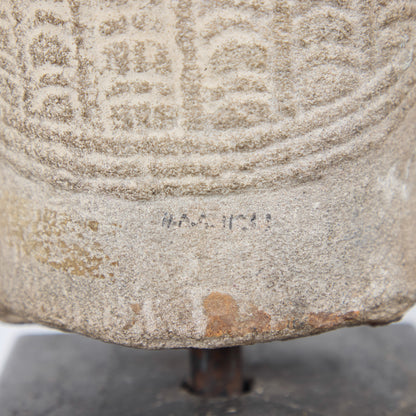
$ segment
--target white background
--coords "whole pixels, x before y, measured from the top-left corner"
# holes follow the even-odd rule
[[[42,326],[30,324],[31,325],[16,325],[0,323],[0,377],[8,357],[18,337],[23,335],[38,334],[44,334],[59,333],[59,331],[47,328]],[[416,328],[416,307],[413,307],[404,317],[401,322],[410,323]]]

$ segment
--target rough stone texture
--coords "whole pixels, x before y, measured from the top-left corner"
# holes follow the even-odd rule
[[[103,1],[2,0],[0,6],[0,309],[5,319],[34,321],[130,346],[152,348],[195,346],[214,347],[304,336],[348,325],[388,323],[399,318],[416,301],[416,107],[416,63],[413,58],[416,37],[416,1],[197,0]]]
[[[277,342],[247,347],[243,350],[246,365],[245,372],[253,380],[252,391],[238,398],[203,400],[188,393],[180,387],[188,374],[188,355],[186,351],[140,351],[102,343],[74,335],[28,336],[20,339],[14,350],[0,379],[0,404],[2,416],[191,416],[229,416],[277,416],[414,416],[416,411],[416,332],[411,326],[398,325],[382,328],[350,328],[315,337],[295,340],[288,343]]]

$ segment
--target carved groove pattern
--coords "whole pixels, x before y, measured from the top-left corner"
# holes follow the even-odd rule
[[[273,187],[281,180],[292,178],[302,180],[319,176],[325,167],[345,159],[358,157],[381,142],[400,122],[415,102],[416,65],[413,59],[416,22],[416,0],[348,0],[145,0],[33,0],[3,1],[0,6],[0,155],[23,175],[71,189],[103,192],[134,200],[149,199],[159,195],[185,195],[232,191],[256,187]]]

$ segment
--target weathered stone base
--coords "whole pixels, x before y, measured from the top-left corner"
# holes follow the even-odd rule
[[[3,319],[32,321],[136,348],[220,347],[301,337],[353,325],[395,322],[416,300],[416,58],[415,0],[313,0],[206,0],[110,1],[0,0],[0,315]]]
[[[184,347],[215,347],[245,344],[310,335],[344,326],[387,323],[398,319],[416,301],[416,223],[414,219],[416,202],[415,108],[401,128],[389,137],[381,147],[373,150],[352,164],[341,163],[324,176],[304,183],[282,183],[280,189],[206,196],[168,197],[142,202],[123,200],[106,195],[70,192],[18,176],[6,163],[0,162],[0,304],[7,313],[29,320],[129,346],[149,348]],[[399,137],[411,138],[406,142],[400,142]]]

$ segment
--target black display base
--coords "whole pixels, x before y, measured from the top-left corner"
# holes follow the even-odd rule
[[[202,399],[187,392],[181,385],[188,375],[188,352],[184,350],[149,351],[132,349],[103,343],[76,335],[51,335],[25,336],[19,339],[0,379],[0,416],[185,416],[190,415],[211,416],[220,415],[293,416],[381,416],[385,415],[416,416],[416,332],[413,327],[404,324],[380,328],[364,327],[340,330],[323,335],[290,341],[256,345],[244,348],[245,374],[254,379],[251,391],[238,398],[226,399]]]

